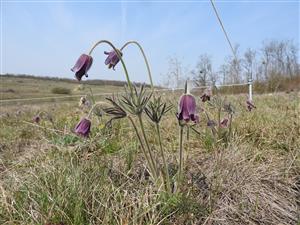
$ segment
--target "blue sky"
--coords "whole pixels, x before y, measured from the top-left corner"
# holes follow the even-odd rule
[[[130,2],[88,1],[84,2],[58,1],[12,1],[2,1],[2,36],[2,64],[1,73],[16,73],[73,78],[74,74],[70,70],[81,53],[87,53],[95,41],[102,39],[109,39],[118,47],[128,40],[136,40],[141,43],[150,62],[155,84],[165,79],[165,75],[168,69],[168,57],[177,56],[186,69],[191,70],[196,64],[199,54],[206,53],[211,54],[215,69],[222,63],[225,57],[231,54],[230,50],[209,1],[184,1],[144,2],[140,1]],[[240,44],[241,51],[249,47],[259,48],[263,40],[274,39],[293,39],[299,46],[299,1],[216,1],[215,3],[232,42]],[[98,47],[93,53],[94,63],[89,73],[91,79],[101,79],[124,80],[124,76],[121,65],[117,65],[115,72],[108,70],[103,63],[104,59],[103,50],[109,50],[108,46],[103,45]],[[132,81],[147,81],[147,71],[137,47],[129,46],[124,53],[124,59],[127,64]]]

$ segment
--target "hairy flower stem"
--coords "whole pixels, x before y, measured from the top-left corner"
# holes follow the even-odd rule
[[[132,94],[133,96],[133,89],[128,73],[126,66],[123,60],[121,55],[114,45],[109,41],[105,40],[101,40],[97,42],[93,45],[93,46],[89,52],[89,55],[91,55],[93,51],[99,44],[104,43],[105,43],[111,46],[116,53],[122,64],[125,74],[128,85],[130,89],[130,91]]]
[[[218,111],[218,138],[222,137],[221,136],[221,108],[219,108]]]
[[[133,126],[139,141],[144,155],[145,155],[146,160],[150,170],[151,174],[152,175],[155,180],[156,178],[156,174],[153,166],[150,160],[149,161],[149,157],[146,152],[145,147],[143,143],[142,139],[136,126],[133,120],[129,115],[128,117],[130,121],[131,121],[132,125]]]
[[[184,126],[180,126],[180,132],[179,139],[180,137],[179,141],[180,139],[179,146],[179,165],[178,180],[180,181],[182,177],[183,163],[183,134]]]
[[[187,141],[189,141],[189,127],[187,125]]]
[[[89,112],[87,118],[91,118],[90,117],[95,107],[102,104],[102,105],[106,103],[104,102],[96,102],[98,103],[94,103]]]
[[[161,154],[163,161],[165,173],[165,179],[164,177],[167,192],[170,193],[171,193],[170,178],[168,168],[164,154],[164,153],[161,140],[160,128],[158,123],[156,123],[156,127],[158,138],[159,143],[160,147]]]
[[[95,100],[93,92],[90,86],[89,88],[91,95],[91,97],[94,105],[96,103]]]
[[[149,153],[152,164],[154,166],[155,172],[155,177],[157,177],[157,169],[156,164],[154,160],[154,158],[152,154],[150,146],[146,135],[144,125],[142,119],[142,115],[140,114],[139,113],[138,117],[142,132],[144,140],[145,140],[146,146]]]
[[[232,119],[233,115],[231,114],[230,113],[229,124],[229,132],[228,139],[229,141],[231,137],[232,127]]]
[[[153,85],[152,77],[149,64],[146,56],[141,45],[136,41],[129,41],[127,42],[121,47],[120,51],[121,51],[127,46],[130,44],[134,44],[137,45],[143,56],[147,69],[150,82],[152,91],[153,91],[154,88]]]
[[[216,130],[214,126],[211,127],[212,134],[215,140],[216,136]],[[204,112],[207,118],[207,121],[210,121],[210,118],[206,110],[204,108]]]

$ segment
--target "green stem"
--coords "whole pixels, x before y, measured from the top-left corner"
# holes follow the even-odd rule
[[[189,126],[187,126],[187,142],[189,139]]]
[[[126,66],[119,51],[120,50],[117,50],[115,46],[109,41],[105,40],[101,40],[97,42],[96,42],[93,46],[89,52],[89,55],[91,55],[93,51],[96,47],[97,46],[102,43],[105,43],[111,46],[116,53],[122,64],[126,77],[127,82],[131,92],[133,95],[133,90],[132,86],[128,73]]]
[[[196,134],[201,135],[201,133],[194,128],[192,126],[191,128]]]
[[[184,127],[182,126],[180,126],[180,135],[179,139],[180,137],[179,150],[179,173],[178,177],[180,181],[182,176],[183,162],[183,131]]]
[[[141,114],[139,114],[138,117],[142,132],[144,140],[145,140],[146,146],[148,150],[150,157],[152,163],[154,167],[156,173],[155,174],[156,176],[157,171],[156,162],[155,164],[154,158],[152,154],[150,146],[146,135],[143,123]]]
[[[145,156],[146,160],[151,172],[151,175],[155,178],[156,178],[156,174],[153,166],[150,160],[149,161],[149,157],[146,152],[142,139],[136,126],[133,120],[129,115],[128,117],[132,124],[134,128],[139,141],[140,142],[143,153]]]
[[[96,103],[95,100],[92,89],[91,88],[90,86],[89,89],[90,90],[93,103],[94,105]]]
[[[233,115],[231,114],[230,113],[229,126],[229,136],[228,138],[230,141],[232,129],[232,119]]]
[[[121,48],[120,51],[122,51],[126,46],[130,44],[133,44],[137,45],[141,52],[143,56],[147,69],[150,82],[152,91],[153,91],[154,88],[153,85],[152,77],[149,64],[146,56],[141,45],[136,41],[130,41],[126,42]]]
[[[95,103],[90,110],[88,114],[87,118],[91,118],[90,117],[95,107],[102,104],[105,104],[105,102],[97,102],[99,103]]]
[[[168,166],[165,158],[163,149],[161,139],[160,128],[158,123],[156,123],[156,126],[157,132],[160,148],[161,153],[163,161],[165,172],[166,179],[165,183],[166,181],[167,192],[171,193],[170,178],[168,168]]]
[[[188,94],[188,83],[186,79],[185,85],[185,89],[184,93],[187,94]]]
[[[218,138],[222,137],[221,136],[221,125],[220,127],[221,119],[221,110],[219,107],[218,112]]]
[[[214,126],[212,127],[211,128],[212,133],[215,139],[216,136],[216,130]],[[204,108],[204,112],[206,116],[208,121],[210,121],[210,118],[208,114]]]

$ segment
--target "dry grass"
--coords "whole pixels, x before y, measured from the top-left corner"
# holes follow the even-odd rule
[[[0,154],[0,224],[44,224],[48,223],[79,224],[195,224],[228,224],[232,225],[249,224],[280,224],[284,225],[299,224],[300,214],[300,142],[299,93],[254,96],[257,109],[250,113],[244,109],[244,95],[228,96],[237,108],[233,130],[233,138],[229,145],[222,143],[214,143],[203,118],[197,129],[201,134],[192,133],[189,141],[185,144],[186,151],[184,187],[182,193],[167,197],[159,191],[163,187],[152,183],[145,168],[143,157],[133,131],[126,120],[114,122],[111,130],[104,132],[102,128],[106,118],[95,118],[93,122],[92,135],[88,141],[75,136],[70,132],[83,113],[75,104],[40,105],[35,107],[13,106],[1,109]],[[178,141],[177,121],[172,111],[162,124],[162,132],[171,174],[176,172]],[[41,109],[49,111],[54,119],[55,129],[66,132],[63,134],[39,128],[22,122],[31,120],[32,116]],[[149,122],[147,129],[151,144],[157,149],[155,134]],[[53,128],[53,124],[43,120],[40,125],[44,127]],[[170,101],[176,102],[177,96],[168,96]]]
[[[0,93],[0,100],[12,99],[16,99],[48,97],[56,97],[62,94],[69,96],[70,95],[84,95],[89,92],[89,89],[92,88],[94,94],[103,93],[110,93],[112,89],[116,92],[119,91],[123,91],[122,85],[118,86],[110,85],[96,85],[85,83],[84,84],[80,83],[75,80],[68,80],[66,79],[61,81],[53,79],[48,79],[36,77],[8,76],[1,76]],[[69,92],[57,93],[52,90],[61,90],[63,89],[69,89]],[[72,100],[72,98],[67,98],[68,101]],[[34,103],[39,103],[39,101],[34,101]],[[54,101],[54,99],[50,99],[49,101]]]

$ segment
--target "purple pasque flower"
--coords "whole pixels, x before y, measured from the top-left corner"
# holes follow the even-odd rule
[[[200,116],[196,115],[196,100],[194,96],[190,94],[183,94],[180,98],[179,100],[177,117],[179,121],[180,124],[182,125],[191,121],[195,123],[198,123],[199,121],[199,117]]]
[[[105,51],[104,52],[105,55],[108,55],[105,61],[105,65],[108,65],[108,69],[113,68],[113,70],[115,70],[115,66],[116,66],[120,59],[117,54],[116,51],[113,50],[109,52]],[[122,56],[124,54],[119,50],[117,50],[120,55]]]
[[[38,123],[39,123],[41,119],[39,115],[37,115],[33,117],[33,122]]]
[[[88,137],[88,136],[90,132],[91,122],[90,120],[86,118],[82,118],[78,124],[76,126],[74,131],[75,133],[84,137]]]
[[[207,123],[207,126],[212,128],[217,125],[215,121],[210,119],[209,119]]]
[[[80,81],[84,75],[87,77],[88,77],[87,73],[91,66],[93,62],[93,58],[90,55],[82,54],[77,61],[73,68],[71,68],[71,71],[75,72],[75,75],[78,81]]]
[[[228,126],[228,122],[229,122],[228,118],[224,118],[220,123],[220,127],[225,128],[229,127]]]
[[[201,98],[202,102],[210,101],[211,95],[212,97],[212,92],[211,88],[209,88],[205,90],[203,94],[200,98]]]
[[[252,100],[247,100],[246,102],[248,111],[253,111],[251,110],[257,107],[253,104]]]

